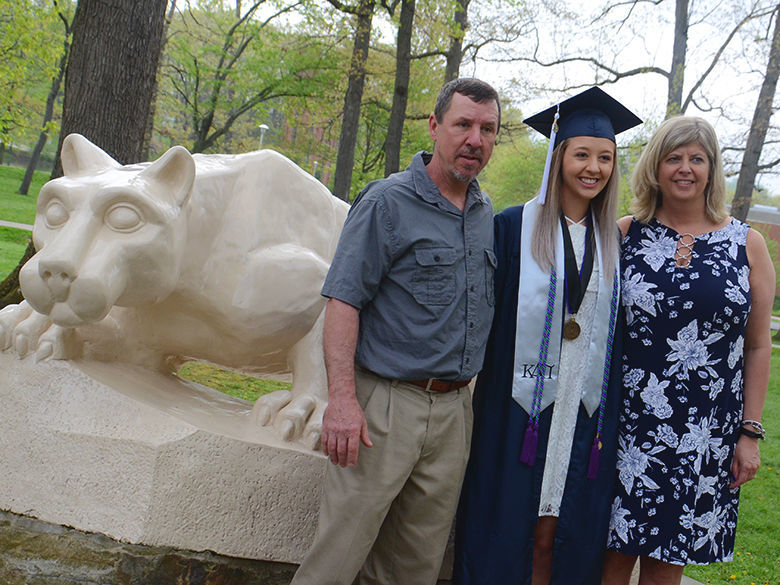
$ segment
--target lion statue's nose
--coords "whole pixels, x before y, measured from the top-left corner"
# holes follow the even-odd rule
[[[76,276],[75,266],[67,262],[40,261],[39,266],[39,274],[51,291],[56,300],[61,302],[66,300],[70,291],[70,287]]]

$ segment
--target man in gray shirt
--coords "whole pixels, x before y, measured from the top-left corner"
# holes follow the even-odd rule
[[[330,400],[323,419],[322,448],[333,464],[327,470],[317,533],[312,549],[293,580],[293,585],[351,585],[358,574],[360,584],[431,585],[436,582],[467,462],[471,431],[471,405],[467,382],[480,370],[494,305],[493,276],[494,269],[492,204],[474,180],[490,158],[500,122],[500,104],[494,88],[476,79],[457,79],[443,86],[428,124],[434,153],[419,152],[405,171],[367,185],[352,206],[321,294],[330,298],[326,308],[324,342]]]

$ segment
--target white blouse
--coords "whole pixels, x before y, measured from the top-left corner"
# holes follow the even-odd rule
[[[584,388],[582,366],[587,360],[598,294],[599,271],[598,258],[595,254],[593,270],[580,307],[575,319],[582,329],[580,335],[572,340],[562,339],[559,370],[559,380],[550,429],[540,497],[539,516],[559,516],[571,454],[573,438],[578,413]],[[585,248],[586,226],[573,224],[569,228],[578,268],[580,269]],[[569,320],[568,310],[564,319]]]

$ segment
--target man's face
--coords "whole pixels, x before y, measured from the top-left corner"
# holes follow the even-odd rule
[[[442,170],[458,181],[467,183],[474,179],[487,163],[492,153],[498,128],[498,107],[496,102],[492,100],[481,103],[475,102],[465,95],[454,93],[449,107],[439,123],[432,114],[429,119],[429,132],[435,143],[433,156]]]

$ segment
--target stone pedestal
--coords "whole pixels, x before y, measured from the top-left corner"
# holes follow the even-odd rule
[[[321,482],[326,462],[323,456],[296,444],[283,442],[274,433],[251,422],[251,404],[202,386],[132,366],[115,363],[52,361],[35,364],[32,358],[18,359],[14,352],[0,353],[0,508],[84,531],[104,534],[125,542],[217,553],[229,556],[297,563],[305,555],[315,532]]]

